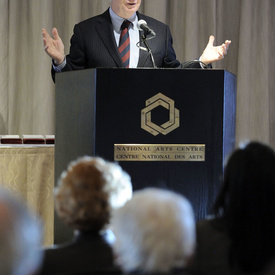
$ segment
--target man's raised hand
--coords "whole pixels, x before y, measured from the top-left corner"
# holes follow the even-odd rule
[[[209,38],[209,41],[201,56],[200,60],[207,65],[216,61],[223,59],[227,52],[231,43],[231,41],[230,40],[226,40],[223,44],[219,46],[213,46],[215,38],[212,34]]]
[[[64,50],[64,45],[61,39],[58,34],[58,32],[56,28],[53,28],[52,30],[52,34],[53,38],[50,36],[48,32],[44,29],[42,30],[43,42],[45,52],[54,60],[55,65],[59,65],[60,64],[64,61],[65,57]]]

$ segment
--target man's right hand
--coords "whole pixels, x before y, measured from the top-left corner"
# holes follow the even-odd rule
[[[56,28],[53,28],[52,31],[53,38],[50,36],[48,32],[44,29],[42,31],[43,40],[44,48],[45,52],[54,60],[54,64],[57,66],[61,64],[63,62],[65,58],[64,49],[64,45],[61,39],[58,34],[58,32]]]

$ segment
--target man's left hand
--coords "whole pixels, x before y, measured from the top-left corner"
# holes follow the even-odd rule
[[[209,41],[206,47],[201,56],[200,61],[201,61],[207,65],[209,64],[217,61],[223,59],[227,52],[231,43],[231,41],[230,40],[226,40],[223,44],[219,46],[215,46],[213,45],[215,38],[212,34],[209,38]]]

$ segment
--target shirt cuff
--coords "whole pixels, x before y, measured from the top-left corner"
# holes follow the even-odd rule
[[[62,70],[66,65],[66,57],[63,62],[57,66],[54,64],[54,61],[52,61],[52,64],[54,71],[59,72],[63,71]]]
[[[205,69],[209,67],[201,61],[201,57],[200,56],[199,61],[200,65],[202,69]]]

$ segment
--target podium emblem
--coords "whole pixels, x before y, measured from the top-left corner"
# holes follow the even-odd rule
[[[160,134],[166,135],[174,130],[179,127],[180,123],[179,114],[179,110],[175,108],[175,101],[170,98],[166,96],[161,93],[159,93],[145,101],[146,105],[146,107],[145,108],[141,110],[141,128],[153,135],[156,136]],[[168,110],[169,114],[169,118],[167,122],[160,124],[162,125],[158,125],[152,121],[152,113],[156,108],[160,107],[160,106]]]

